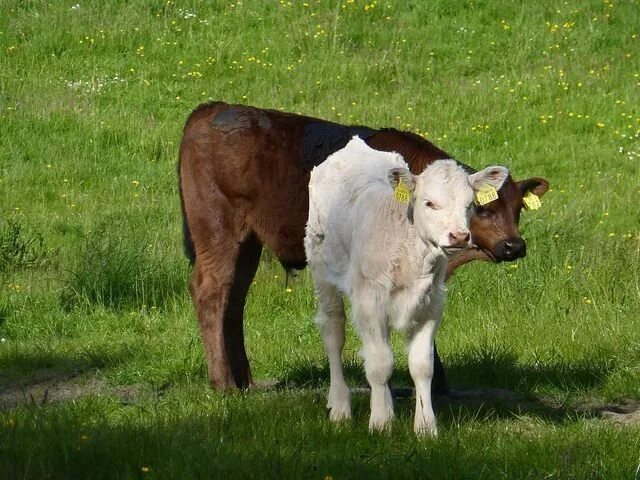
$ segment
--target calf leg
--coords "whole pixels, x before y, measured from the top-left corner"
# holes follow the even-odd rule
[[[346,320],[342,298],[336,288],[328,284],[323,284],[316,287],[318,298],[318,309],[315,321],[320,331],[330,367],[330,385],[327,405],[331,421],[336,422],[351,419],[350,391],[344,379],[341,356],[345,341],[345,326]]]
[[[213,387],[222,390],[228,390],[236,387],[227,352],[227,346],[225,341],[224,314],[233,279],[234,263],[235,259],[221,256],[214,261],[207,261],[206,255],[200,255],[196,260],[190,283],[190,292],[197,315],[204,348],[205,359],[207,364],[209,380]],[[232,248],[233,244],[228,247]]]
[[[225,343],[225,349],[230,364],[231,372],[235,385],[240,388],[248,387],[253,383],[248,359],[245,348],[243,330],[243,316],[248,290],[257,270],[262,249],[261,244],[253,232],[241,243],[236,261],[233,281],[224,313],[223,328],[223,335]]]
[[[354,319],[360,333],[363,344],[362,354],[364,358],[366,377],[371,389],[371,413],[369,425],[370,430],[384,430],[389,428],[394,415],[392,398],[388,383],[392,373],[393,365],[393,353],[390,346],[388,330],[385,313],[376,308],[376,302],[372,302],[367,296],[355,300],[352,307]]]
[[[445,396],[449,394],[449,389],[444,368],[438,353],[437,348],[435,341],[434,342],[434,372],[431,390],[433,395],[438,396]]]
[[[409,368],[416,390],[416,406],[414,422],[414,432],[419,435],[437,435],[436,421],[432,405],[431,392],[431,386],[434,368],[434,337],[439,321],[431,318],[422,325],[410,333],[408,358]]]
[[[251,378],[243,340],[242,314],[246,293],[256,268],[260,253],[260,243],[250,231],[232,228],[232,218],[226,208],[220,208],[217,216],[213,217],[214,222],[209,218],[194,217],[193,221],[199,223],[199,229],[192,229],[194,243],[197,247],[196,260],[190,283],[190,292],[196,311],[203,342],[209,380],[214,388],[225,390],[249,386]]]

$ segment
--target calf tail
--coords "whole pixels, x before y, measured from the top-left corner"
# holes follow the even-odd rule
[[[183,210],[182,214],[183,220],[183,242],[184,250],[185,254],[191,265],[195,263],[196,256],[193,242],[187,222],[185,214]]]
[[[183,241],[184,252],[191,265],[195,264],[196,257],[194,245],[191,234],[188,224],[185,210],[183,194],[182,189],[182,184],[180,176],[180,160],[178,163],[179,190],[181,209],[182,219]]]

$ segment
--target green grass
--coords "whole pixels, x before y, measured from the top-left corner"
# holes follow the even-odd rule
[[[637,1],[537,2],[496,1],[262,2],[56,2],[3,0],[0,7],[0,397],[35,384],[54,391],[99,383],[100,387],[68,401],[43,402],[42,395],[0,412],[0,478],[355,478],[639,478],[640,426],[619,426],[598,416],[602,405],[640,397],[640,63],[640,5]],[[221,395],[208,388],[199,333],[186,288],[189,268],[182,252],[176,170],[177,148],[185,118],[197,104],[210,98],[293,111],[338,121],[416,131],[469,165],[506,164],[518,180],[535,175],[547,178],[552,186],[539,211],[523,213],[521,228],[528,242],[528,257],[512,264],[470,264],[452,278],[438,344],[454,389],[501,388],[518,393],[517,399],[440,403],[436,410],[441,432],[437,440],[417,441],[411,431],[412,400],[400,397],[392,434],[367,434],[368,399],[356,394],[352,424],[330,427],[324,407],[328,375],[320,338],[313,324],[314,299],[307,271],[285,285],[284,272],[266,252],[246,307],[247,344],[255,378],[279,378],[283,387],[273,391]],[[357,337],[350,331],[344,355],[351,384],[365,385]],[[395,336],[396,386],[411,386],[401,336]]]

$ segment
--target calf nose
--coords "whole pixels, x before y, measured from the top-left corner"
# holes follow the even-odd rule
[[[496,256],[502,259],[507,260],[514,260],[526,256],[526,244],[522,238],[512,238],[499,243],[496,249]]]
[[[449,233],[449,240],[451,246],[458,246],[460,247],[468,245],[470,240],[470,232],[467,230],[460,230],[458,231],[453,231]]]

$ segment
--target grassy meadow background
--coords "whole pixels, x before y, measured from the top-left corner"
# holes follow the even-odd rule
[[[640,479],[640,427],[637,419],[623,426],[601,415],[603,408],[640,400],[640,3],[636,1],[308,1],[175,2],[171,1],[0,1],[0,478],[621,478]],[[221,395],[209,389],[198,329],[186,288],[190,270],[182,252],[176,161],[183,123],[192,109],[209,98],[292,111],[337,121],[418,131],[464,163],[477,167],[505,163],[517,179],[540,175],[552,183],[541,210],[522,214],[521,229],[528,243],[528,257],[513,263],[467,265],[453,277],[438,343],[452,386],[458,390],[497,388],[514,392],[515,402],[499,395],[474,403],[442,400],[437,409],[440,437],[418,442],[412,432],[412,399],[398,398],[392,434],[368,435],[368,396],[355,395],[355,420],[340,428],[330,426],[324,407],[328,372],[319,336],[313,324],[314,298],[307,270],[286,282],[280,265],[265,251],[246,309],[247,344],[255,378],[280,380],[281,389]],[[352,385],[366,386],[355,335],[349,335],[345,354]],[[411,386],[401,336],[394,338],[396,361],[395,386]]]

